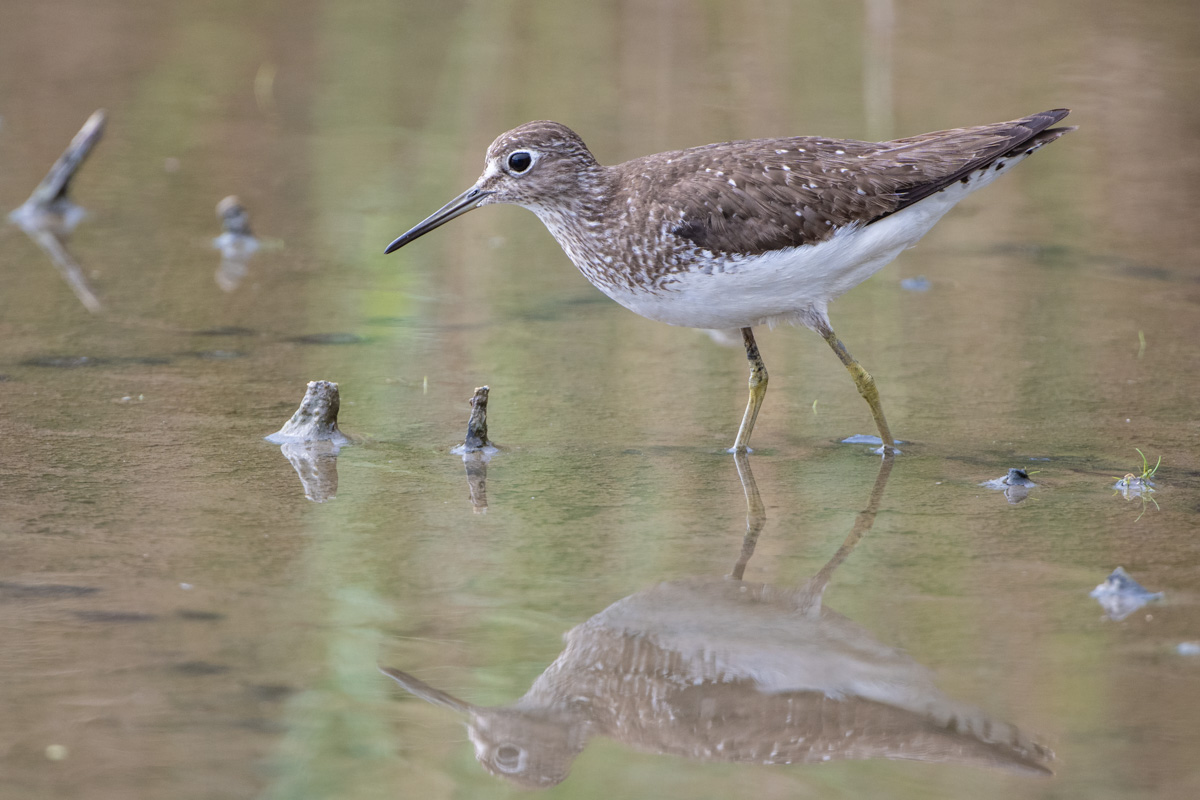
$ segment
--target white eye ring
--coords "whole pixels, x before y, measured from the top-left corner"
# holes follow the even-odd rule
[[[509,154],[506,160],[507,168],[514,174],[523,174],[531,168],[534,162],[534,157],[533,153],[527,150],[518,150]]]
[[[528,754],[525,749],[509,743],[503,743],[495,748],[495,758],[493,762],[497,768],[508,774],[519,774],[525,772]],[[516,751],[516,758],[512,756],[512,751]]]

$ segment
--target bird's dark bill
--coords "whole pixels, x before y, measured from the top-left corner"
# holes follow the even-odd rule
[[[455,198],[407,232],[393,241],[386,249],[384,253],[390,253],[402,247],[410,242],[474,208],[493,192],[481,190],[477,187],[473,187]]]

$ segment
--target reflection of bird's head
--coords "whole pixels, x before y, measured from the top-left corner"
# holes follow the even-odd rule
[[[475,748],[477,760],[490,772],[525,788],[548,788],[562,782],[568,776],[573,759],[586,747],[592,725],[586,713],[573,706],[522,707],[522,700],[512,707],[494,708],[476,706],[435,688],[406,673],[386,667],[380,667],[381,672],[390,677],[415,696],[434,704],[450,709],[467,717],[468,735]]]
[[[567,777],[575,757],[583,750],[588,738],[588,722],[564,710],[501,708],[473,708],[468,725],[468,735],[474,746],[477,760],[491,773],[526,789],[542,789],[557,785]]]

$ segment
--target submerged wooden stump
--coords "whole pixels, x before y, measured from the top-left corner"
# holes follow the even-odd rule
[[[308,382],[306,393],[298,409],[284,426],[278,432],[264,437],[268,441],[278,444],[293,442],[332,441],[340,445],[350,443],[350,439],[338,429],[337,419],[340,406],[340,400],[338,384],[330,381],[319,380]]]
[[[82,164],[103,135],[106,118],[104,110],[98,110],[91,115],[63,153],[24,203],[9,214],[10,221],[19,226],[46,254],[80,301],[88,311],[95,313],[101,311],[101,303],[88,284],[80,266],[67,250],[65,240],[86,214],[84,209],[70,200],[68,193],[71,181]]]
[[[267,441],[281,445],[281,450],[300,478],[307,498],[315,502],[324,502],[335,497],[338,485],[337,456],[341,446],[351,443],[351,439],[339,430],[337,420],[340,403],[338,384],[321,380],[309,382],[301,405],[280,431],[265,437]]]
[[[94,112],[88,119],[59,158],[23,205],[10,215],[17,222],[16,216],[66,210],[63,206],[70,203],[68,193],[71,181],[82,164],[102,137],[106,121],[106,112],[102,109]]]

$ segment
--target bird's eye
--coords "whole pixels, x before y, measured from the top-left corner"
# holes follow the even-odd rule
[[[523,749],[511,744],[502,744],[495,751],[496,758],[495,759],[496,766],[506,773],[515,773],[524,769],[525,753]]]
[[[533,159],[532,154],[527,151],[515,151],[508,157],[508,167],[515,173],[523,173],[531,167]]]

